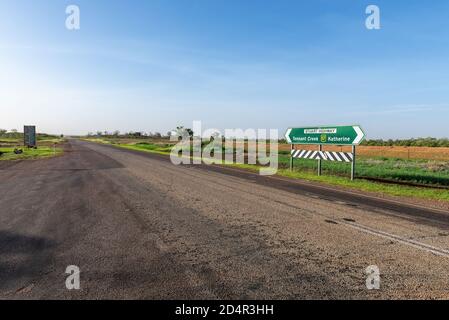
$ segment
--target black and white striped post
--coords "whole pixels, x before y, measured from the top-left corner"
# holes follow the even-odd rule
[[[352,162],[353,158],[353,154],[348,152],[341,152],[321,151],[303,150],[293,149],[292,154],[293,158],[303,159],[322,160],[340,162]]]
[[[322,145],[319,145],[319,151],[305,150],[301,150],[295,149],[292,144],[291,150],[290,169],[293,170],[293,163],[294,159],[305,159],[318,160],[318,175],[322,174],[322,160],[329,161],[342,162],[351,163],[351,180],[355,180],[355,173],[356,165],[355,167],[356,155],[356,149],[354,145],[352,148],[352,153],[346,152],[340,152],[322,151]]]

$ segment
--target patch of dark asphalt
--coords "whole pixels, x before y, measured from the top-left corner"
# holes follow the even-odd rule
[[[207,217],[129,175],[120,162],[75,143],[64,157],[26,163],[0,186],[0,218],[5,229],[0,232],[0,297],[17,298],[124,299],[236,299],[256,297],[265,298],[323,298],[355,297],[359,295],[324,271],[310,271],[307,266],[314,259],[316,264],[321,258],[302,247],[303,265],[285,255],[281,256],[272,254],[266,238],[251,225],[228,225]],[[65,267],[76,264],[81,270],[83,291],[70,293],[64,286]],[[35,186],[34,192],[22,195],[30,186]]]
[[[15,282],[22,278],[38,277],[41,272],[39,266],[50,262],[52,257],[52,250],[55,246],[55,242],[47,238],[22,234],[6,231],[0,231],[0,291],[11,286]],[[16,258],[20,255],[20,259]]]

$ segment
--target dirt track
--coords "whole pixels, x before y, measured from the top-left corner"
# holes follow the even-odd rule
[[[24,299],[31,298],[74,299],[101,298],[124,299],[232,299],[299,299],[396,298],[449,298],[449,213],[360,197],[332,190],[304,186],[288,181],[265,178],[241,172],[210,167],[175,167],[163,157],[72,140],[65,155],[54,159],[0,164],[0,298]],[[81,291],[68,291],[65,287],[65,270],[68,265],[77,265],[81,270]],[[364,270],[370,265],[377,265],[381,272],[381,290],[366,290]]]

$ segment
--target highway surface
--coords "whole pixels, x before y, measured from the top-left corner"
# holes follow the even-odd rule
[[[371,197],[276,177],[263,177],[236,169],[206,166],[173,166],[167,157],[70,139],[64,156],[44,160],[0,163],[0,298],[7,299],[312,299],[449,298],[449,212]],[[65,285],[66,267],[73,264],[80,268],[81,290],[68,290]],[[380,270],[380,290],[367,290],[365,268],[375,264]]]

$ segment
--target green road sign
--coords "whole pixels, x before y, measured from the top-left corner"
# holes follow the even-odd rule
[[[356,126],[340,126],[297,128],[289,128],[285,136],[289,144],[332,145],[359,145],[364,139],[365,135],[360,126],[354,125]]]

